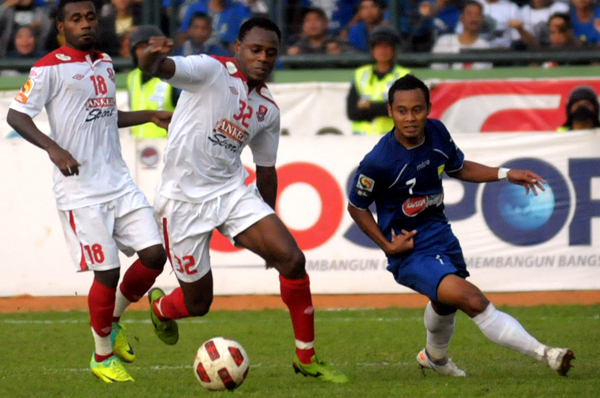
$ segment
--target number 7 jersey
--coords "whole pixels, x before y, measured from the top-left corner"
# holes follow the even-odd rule
[[[136,188],[126,164],[122,159],[117,122],[118,114],[116,102],[115,74],[112,61],[108,55],[95,51],[93,61],[89,52],[78,50],[63,46],[42,58],[32,68],[28,80],[12,102],[10,108],[34,118],[46,107],[52,137],[58,145],[69,152],[81,165],[78,175],[65,177],[55,165],[54,170],[54,192],[59,210],[70,210],[110,201]]]

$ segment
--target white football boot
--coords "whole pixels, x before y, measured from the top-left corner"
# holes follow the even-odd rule
[[[423,368],[431,369],[441,375],[446,376],[464,377],[467,376],[466,372],[456,366],[450,358],[448,358],[446,364],[442,365],[439,365],[433,362],[429,357],[425,348],[419,352],[416,358],[422,370]]]
[[[568,371],[572,366],[571,362],[575,357],[573,351],[569,349],[565,348],[550,348],[545,351],[543,361],[552,369],[558,372],[561,376],[566,376]]]

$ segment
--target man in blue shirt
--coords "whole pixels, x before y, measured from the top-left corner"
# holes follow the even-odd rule
[[[478,183],[505,180],[525,187],[526,195],[530,190],[537,195],[537,189],[544,190],[541,177],[531,171],[494,168],[466,160],[443,124],[438,120],[427,118],[431,108],[428,89],[422,81],[412,75],[406,75],[395,82],[390,89],[388,111],[394,122],[394,126],[365,157],[358,168],[350,194],[348,211],[361,230],[381,247],[388,259],[388,269],[394,276],[397,282],[429,297],[424,317],[427,334],[427,346],[416,357],[421,367],[431,369],[442,375],[453,376],[467,376],[447,356],[447,349],[454,330],[455,314],[458,309],[470,316],[487,338],[500,345],[510,348],[537,359],[563,376],[569,371],[574,354],[570,349],[549,347],[540,343],[525,330],[516,319],[496,309],[476,286],[464,279],[469,276],[459,243],[452,231],[444,212],[442,177],[444,171],[453,178]],[[377,208],[377,223],[368,208],[374,201]]]

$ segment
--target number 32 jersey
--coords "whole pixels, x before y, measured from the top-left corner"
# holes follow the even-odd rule
[[[58,145],[70,153],[81,165],[78,175],[64,177],[58,168],[54,166],[54,192],[59,210],[69,210],[110,201],[136,188],[125,163],[122,158],[117,123],[118,112],[116,102],[115,75],[109,55],[95,51],[93,61],[89,53],[63,46],[42,58],[32,67],[29,79],[11,103],[10,108],[34,118],[46,107],[52,137]]]
[[[232,58],[193,55],[186,57],[171,57],[175,64],[175,74],[167,83],[183,90],[169,126],[168,142],[165,150],[164,167],[157,193],[168,198],[193,203],[200,203],[232,191],[243,183],[248,174],[241,162],[240,155],[247,144],[252,151],[254,163],[259,166],[270,167],[275,165],[279,139],[280,119],[279,111],[266,86],[262,84],[249,92],[246,79]]]

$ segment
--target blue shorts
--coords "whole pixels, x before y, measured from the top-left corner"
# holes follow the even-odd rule
[[[389,264],[387,270],[392,272],[396,281],[400,284],[427,296],[432,300],[437,301],[437,292],[439,284],[446,275],[454,274],[462,278],[468,277],[469,273],[466,269],[466,265],[458,240],[453,240],[448,247],[442,248],[433,247],[425,251],[413,251],[407,256],[400,258],[388,257]]]

